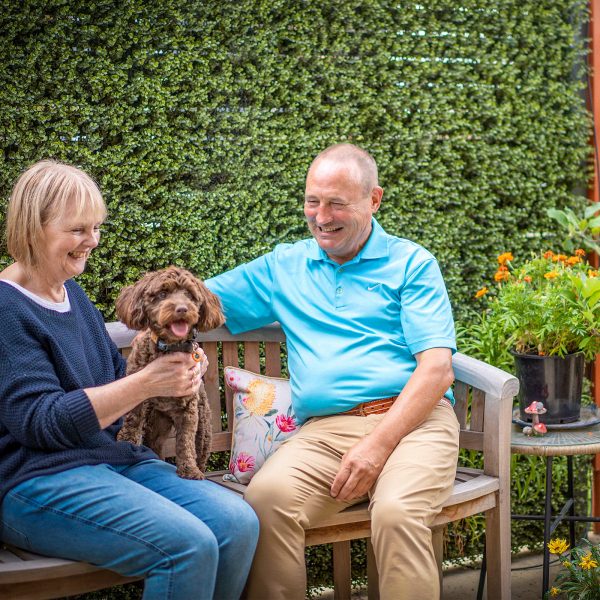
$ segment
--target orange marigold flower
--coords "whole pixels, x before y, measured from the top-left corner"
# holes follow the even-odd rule
[[[549,250],[543,254],[543,258],[550,259],[554,257],[554,255],[553,251]]]
[[[526,276],[523,278],[525,282],[530,283],[531,283],[532,279],[531,276]]]
[[[592,278],[593,277],[597,277],[599,273],[597,270],[593,270],[591,269],[589,270],[588,271],[588,277]]]
[[[508,267],[504,265],[500,265],[498,268],[498,271],[508,271]]]
[[[551,257],[553,262],[557,262],[562,261],[560,262],[565,262],[568,258],[566,255],[562,254],[557,254]]]
[[[567,264],[571,266],[572,266],[580,262],[581,262],[581,260],[580,256],[570,256],[566,261]]]
[[[477,298],[479,298],[483,296],[489,291],[487,287],[485,285],[484,287],[477,291],[474,297]]]
[[[499,282],[508,280],[510,278],[510,274],[506,269],[504,270],[499,270],[495,273],[494,278],[495,281]]]
[[[497,257],[498,263],[501,265],[505,265],[506,262],[511,262],[514,258],[511,252],[504,252]]]
[[[582,257],[586,255],[586,251],[580,248],[575,250],[575,255]]]
[[[544,278],[548,279],[549,280],[557,277],[560,274],[556,271],[551,271],[544,274]]]

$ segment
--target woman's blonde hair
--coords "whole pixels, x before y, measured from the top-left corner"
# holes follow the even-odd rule
[[[91,177],[76,167],[52,160],[44,160],[36,163],[21,174],[14,187],[9,201],[6,219],[6,241],[9,254],[26,268],[31,268],[36,266],[41,247],[43,228],[46,224],[63,215],[88,218],[94,222],[102,222],[106,216],[106,207],[99,189]]]

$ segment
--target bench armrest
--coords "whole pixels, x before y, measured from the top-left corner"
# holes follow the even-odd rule
[[[457,352],[453,357],[453,368],[456,380],[479,389],[485,393],[497,398],[503,399],[512,398],[519,392],[519,382],[516,377],[484,362]]]

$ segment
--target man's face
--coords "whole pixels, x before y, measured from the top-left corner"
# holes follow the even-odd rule
[[[308,173],[306,181],[304,212],[310,230],[319,245],[331,259],[340,264],[350,261],[365,244],[371,232],[371,217],[379,208],[383,191],[379,186],[366,193],[363,183],[359,179],[357,167],[352,163],[343,164],[327,158],[323,158],[313,165]]]

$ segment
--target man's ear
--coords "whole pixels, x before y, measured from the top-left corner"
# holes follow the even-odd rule
[[[379,186],[375,186],[371,192],[371,205],[372,213],[376,213],[379,210],[384,192],[383,188]]]

